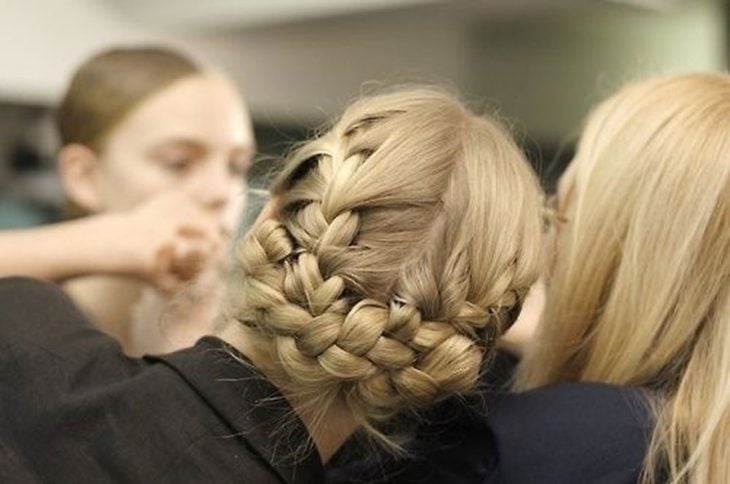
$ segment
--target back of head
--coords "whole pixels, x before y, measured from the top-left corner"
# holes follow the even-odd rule
[[[252,328],[259,345],[267,347],[272,364],[291,391],[322,412],[334,398],[341,398],[367,429],[403,410],[423,407],[442,397],[472,389],[484,362],[493,352],[496,338],[509,323],[505,312],[517,304],[538,275],[540,246],[540,192],[533,173],[506,132],[495,121],[475,116],[448,94],[427,87],[370,96],[352,104],[329,131],[293,152],[271,192],[277,201],[277,215],[256,225],[236,250],[241,274],[231,292],[229,316]]]
[[[178,80],[182,78],[202,72],[202,68],[186,56],[168,48],[147,46],[143,47],[117,48],[99,53],[88,60],[77,69],[60,104],[56,118],[62,144],[79,143],[95,150],[101,149],[104,138],[123,118],[144,100]]]
[[[520,369],[519,386],[526,388],[567,379],[597,381],[650,387],[665,398],[647,468],[649,480],[658,459],[667,462],[675,482],[727,482],[730,476],[727,457],[730,447],[723,439],[730,430],[730,351],[730,288],[730,135],[730,77],[725,75],[699,74],[656,79],[628,86],[596,108],[587,121],[572,168],[572,199],[565,214],[569,223],[560,240],[560,253],[551,285],[542,330],[535,347]]]

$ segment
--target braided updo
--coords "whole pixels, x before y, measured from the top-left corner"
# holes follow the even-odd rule
[[[293,152],[271,190],[278,207],[275,216],[256,224],[235,250],[240,275],[230,297],[229,316],[254,329],[259,347],[265,347],[290,389],[323,403],[341,396],[366,428],[375,431],[376,425],[401,411],[425,406],[440,398],[471,390],[484,363],[494,350],[496,339],[509,324],[505,311],[515,306],[538,277],[540,244],[540,192],[532,172],[508,134],[495,121],[472,114],[449,94],[428,87],[369,96],[351,105],[329,131]]]

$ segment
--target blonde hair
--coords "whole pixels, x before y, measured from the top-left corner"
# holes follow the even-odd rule
[[[230,296],[228,316],[253,329],[257,347],[266,348],[282,379],[314,410],[322,414],[333,400],[341,398],[362,426],[388,443],[376,427],[400,411],[420,408],[448,395],[469,391],[476,383],[484,361],[493,353],[495,339],[508,324],[505,312],[516,305],[538,276],[540,251],[540,190],[533,173],[506,131],[491,119],[474,115],[448,94],[432,88],[415,88],[366,97],[350,106],[328,132],[293,151],[271,191],[278,202],[278,215],[255,226],[235,251],[240,274]]]
[[[657,473],[668,472],[671,482],[722,483],[730,481],[730,185],[730,76],[717,74],[694,74],[650,80],[626,87],[597,107],[588,120],[571,169],[573,194],[566,215],[569,222],[560,239],[560,253],[552,279],[544,319],[535,344],[519,369],[517,387],[524,389],[565,380],[596,381],[644,387],[656,391],[657,422],[644,467],[642,482],[662,481]]]

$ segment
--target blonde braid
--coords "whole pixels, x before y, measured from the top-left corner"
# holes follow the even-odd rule
[[[423,407],[442,397],[472,389],[486,356],[493,350],[495,337],[503,330],[502,307],[511,307],[536,278],[539,247],[539,192],[528,168],[509,139],[495,124],[474,117],[448,95],[430,89],[379,96],[354,105],[327,134],[296,151],[273,191],[278,200],[279,214],[253,228],[236,253],[242,273],[242,286],[233,293],[234,318],[258,329],[292,389],[317,401],[331,401],[332,394],[341,394],[367,429],[377,432],[371,425],[406,409]],[[474,177],[500,176],[499,169],[488,171],[489,164],[508,167],[505,188],[522,197],[514,211],[527,209],[526,222],[512,220],[514,215],[501,207],[483,208],[493,194],[471,201],[467,188],[478,196],[484,183],[474,184]],[[501,245],[486,247],[470,225],[480,226],[494,216],[502,227]],[[469,148],[470,136],[489,146],[495,159],[475,164]],[[492,258],[478,274],[474,260],[486,253]]]
[[[397,298],[387,304],[371,299],[362,299],[353,306],[349,300],[341,297],[345,289],[344,279],[336,275],[324,279],[314,254],[301,252],[291,261],[286,259],[295,253],[281,224],[269,219],[256,229],[242,247],[240,260],[248,277],[244,305],[254,312],[256,325],[275,335],[275,346],[283,368],[300,385],[312,385],[314,391],[323,389],[322,385],[350,382],[354,385],[346,391],[353,404],[367,409],[369,413],[385,418],[407,406],[421,407],[432,402],[438,395],[467,391],[474,383],[480,365],[467,365],[467,374],[452,371],[452,367],[461,367],[456,358],[481,358],[481,348],[475,346],[479,333],[494,321],[495,310],[488,311],[464,300],[450,321],[423,320],[417,305]],[[497,327],[492,325],[489,337],[481,338],[485,346],[497,332]],[[442,367],[450,371],[439,372]]]

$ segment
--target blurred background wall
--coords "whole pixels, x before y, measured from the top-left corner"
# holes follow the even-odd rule
[[[114,44],[161,42],[188,49],[227,70],[241,86],[252,110],[263,160],[274,158],[362,92],[378,85],[411,82],[435,82],[457,89],[472,103],[498,112],[513,128],[549,188],[570,156],[574,139],[589,106],[626,81],[659,73],[726,69],[728,54],[728,4],[721,0],[127,0],[0,0],[0,227],[22,226],[54,219],[62,197],[52,169],[57,144],[50,121],[52,111],[77,64],[96,51]],[[264,160],[252,174],[251,185],[261,187],[272,164]]]

